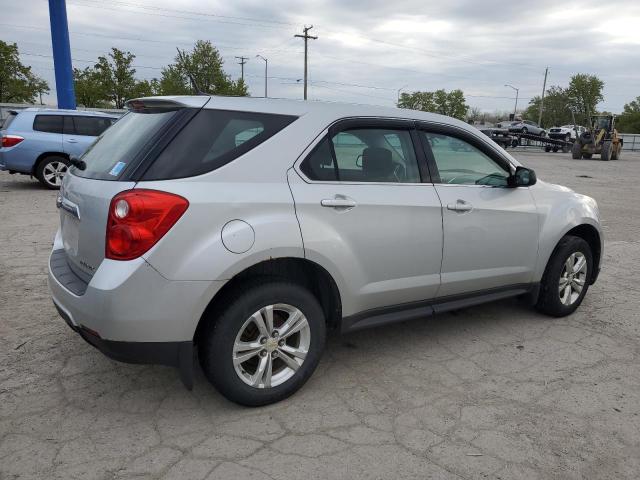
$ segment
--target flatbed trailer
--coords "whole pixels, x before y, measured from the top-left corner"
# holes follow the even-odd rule
[[[542,137],[533,134],[517,133],[512,133],[502,129],[493,129],[489,128],[480,130],[499,145],[506,149],[509,147],[514,148],[520,146],[539,146],[547,152],[556,152],[561,151],[564,153],[569,153],[574,142],[569,142],[562,140],[546,137]]]

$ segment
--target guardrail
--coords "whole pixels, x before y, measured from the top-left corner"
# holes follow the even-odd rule
[[[623,140],[623,151],[640,151],[640,134],[619,134]]]

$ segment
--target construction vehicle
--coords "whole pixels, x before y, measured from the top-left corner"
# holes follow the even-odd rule
[[[590,118],[591,124],[591,128],[582,133],[576,140],[572,148],[572,159],[591,159],[594,154],[600,154],[602,161],[616,160],[620,158],[623,145],[623,141],[615,128],[615,115],[592,115]]]

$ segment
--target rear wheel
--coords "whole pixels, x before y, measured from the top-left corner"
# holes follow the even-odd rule
[[[577,142],[573,144],[572,149],[572,158],[575,159],[581,159],[583,155],[582,151],[582,147],[580,143],[576,141]]]
[[[62,183],[62,179],[67,172],[69,162],[65,157],[59,156],[50,156],[42,160],[38,166],[35,173],[36,178],[45,186],[50,189],[59,189]]]
[[[558,152],[559,148],[560,147],[554,146],[552,150],[554,153]]]
[[[589,281],[593,267],[592,252],[587,242],[583,238],[567,235],[561,239],[548,262],[541,284],[541,289],[536,308],[545,314],[558,317],[569,315],[575,311],[581,303],[589,287]]]
[[[295,393],[308,379],[318,365],[325,344],[326,324],[322,308],[315,297],[306,289],[298,285],[277,280],[272,280],[254,284],[248,288],[243,288],[218,318],[209,318],[207,325],[199,340],[199,359],[205,374],[211,383],[229,400],[248,406],[260,406],[280,401]]]
[[[545,152],[549,152],[551,151],[551,147],[549,146],[545,146],[544,149]]]
[[[612,151],[612,145],[610,141],[605,141],[602,146],[601,155],[601,159],[604,161],[608,161],[611,159]]]

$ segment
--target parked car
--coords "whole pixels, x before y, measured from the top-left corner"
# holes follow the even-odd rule
[[[51,253],[48,277],[54,303],[67,324],[88,342],[116,360],[177,366],[185,385],[192,387],[194,348],[206,377],[228,398],[243,405],[265,405],[288,397],[304,384],[318,365],[330,327],[346,332],[389,324],[408,329],[398,322],[514,296],[524,296],[542,312],[557,317],[573,313],[598,275],[603,242],[596,201],[566,188],[537,180],[534,171],[523,166],[478,130],[456,119],[423,112],[380,107],[268,99],[197,96],[144,98],[128,102],[129,112],[103,135],[65,177],[57,200],[61,220]]]
[[[511,124],[508,128],[509,131],[513,133],[531,134],[543,137],[546,135],[546,131],[534,122],[528,120],[524,120],[519,122]]]
[[[548,134],[549,138],[555,139],[562,140],[569,142],[573,141],[581,135],[586,129],[584,126],[574,125],[562,125],[564,126],[550,128]]]
[[[63,177],[67,171],[70,157],[80,157],[97,137],[105,131],[118,117],[98,112],[36,108],[29,108],[22,110],[11,111],[0,127],[0,170],[29,175],[35,177],[48,188],[55,189],[59,188]]]
[[[499,130],[503,130],[507,132],[510,126],[517,123],[520,123],[520,120],[505,120],[507,121],[503,121],[496,123],[495,128],[495,129]]]

